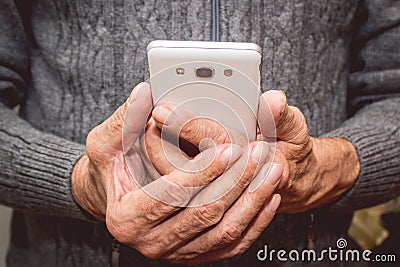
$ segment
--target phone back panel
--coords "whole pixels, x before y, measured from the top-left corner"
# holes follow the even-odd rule
[[[258,103],[260,94],[260,73],[259,68],[261,61],[261,54],[258,46],[254,44],[242,43],[187,42],[167,41],[154,41],[148,45],[148,57],[150,77],[154,105],[165,103],[177,104],[202,116],[216,120],[227,127],[243,134],[251,141],[255,140],[256,132]],[[195,71],[199,67],[211,68],[214,72],[212,78],[198,78]],[[183,74],[179,73],[177,69],[183,70]]]

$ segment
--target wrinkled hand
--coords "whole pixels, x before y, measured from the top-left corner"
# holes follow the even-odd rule
[[[339,138],[314,138],[309,136],[306,120],[302,112],[297,107],[289,106],[286,101],[286,95],[281,91],[270,90],[263,94],[260,103],[258,116],[260,129],[263,137],[277,137],[277,147],[275,161],[282,165],[284,169],[281,181],[277,190],[282,196],[282,203],[279,210],[281,212],[296,213],[321,206],[335,200],[353,185],[359,174],[359,163],[356,151],[352,144],[346,140]],[[276,129],[270,129],[271,119],[275,122]],[[268,117],[264,114],[273,114]]]
[[[72,173],[72,193],[78,204],[96,218],[106,222],[108,230],[119,241],[130,246],[151,259],[165,259],[181,263],[195,263],[218,260],[234,256],[244,251],[257,238],[272,219],[280,202],[280,196],[273,194],[283,170],[277,166],[265,177],[265,171],[269,166],[268,145],[264,142],[254,142],[242,148],[228,144],[218,145],[204,151],[193,159],[187,161],[178,169],[171,170],[171,172],[154,180],[148,179],[149,173],[144,164],[140,148],[135,143],[143,128],[152,109],[151,92],[148,84],[142,83],[135,88],[130,98],[109,118],[90,132],[87,139],[87,154],[78,161]],[[124,158],[124,153],[132,164],[130,172]],[[131,138],[122,140],[122,130]],[[190,207],[184,208],[189,203]]]

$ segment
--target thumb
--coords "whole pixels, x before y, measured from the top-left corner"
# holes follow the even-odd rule
[[[288,105],[285,93],[283,91],[271,90],[264,93],[261,98],[258,115],[259,125],[262,135],[268,137],[276,137],[281,140],[295,144],[301,144],[305,142],[308,137],[308,131],[304,115],[297,107],[291,106]]]
[[[118,108],[111,116],[98,126],[98,136],[100,140],[108,149],[121,151],[123,147],[125,148],[132,147],[135,143],[140,133],[145,126],[152,108],[152,102],[150,85],[147,83],[139,83],[133,90],[130,96],[125,103]]]

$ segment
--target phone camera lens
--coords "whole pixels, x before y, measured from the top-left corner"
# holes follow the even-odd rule
[[[200,67],[195,70],[196,76],[200,78],[211,78],[214,74],[214,69],[213,69],[209,67]]]

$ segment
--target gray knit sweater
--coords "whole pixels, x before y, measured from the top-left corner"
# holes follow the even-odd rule
[[[110,266],[112,239],[104,224],[92,221],[72,199],[70,184],[70,174],[75,162],[85,151],[85,139],[90,130],[109,116],[128,96],[133,86],[147,78],[146,45],[156,39],[193,40],[210,40],[212,24],[211,1],[127,0],[81,0],[77,1],[55,0],[22,1],[0,0],[0,203],[15,209],[12,225],[12,237],[8,259],[9,266]],[[298,106],[307,118],[310,134],[314,136],[338,136],[351,141],[357,149],[361,164],[361,172],[356,184],[335,203],[314,211],[314,222],[309,229],[311,211],[295,215],[278,215],[253,247],[241,257],[209,266],[252,266],[257,264],[256,251],[266,244],[271,248],[302,248],[306,246],[308,237],[312,235],[315,247],[334,246],[337,238],[345,234],[353,211],[389,200],[400,194],[400,1],[370,0],[360,2],[345,0],[315,1],[286,0],[272,1],[250,0],[221,0],[219,13],[220,41],[240,41],[257,43],[263,47],[262,89],[282,89],[286,91],[290,104]],[[130,248],[122,246],[120,250],[120,266],[162,266],[163,262],[151,262]],[[12,111],[14,105],[21,105],[19,115]]]

